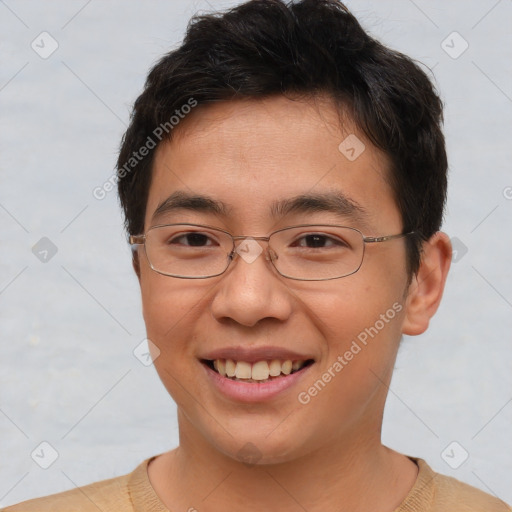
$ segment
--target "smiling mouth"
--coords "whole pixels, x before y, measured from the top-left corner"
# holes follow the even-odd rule
[[[291,374],[299,372],[314,363],[314,359],[300,360],[281,360],[277,359],[269,360],[263,360],[252,363],[241,361],[235,361],[231,359],[222,359],[210,360],[204,359],[200,361],[209,368],[222,376],[231,380],[252,383],[264,383],[287,376]]]

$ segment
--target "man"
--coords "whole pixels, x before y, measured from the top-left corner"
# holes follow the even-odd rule
[[[505,511],[511,509],[499,500],[465,484],[433,472],[425,461],[395,452],[381,444],[382,415],[401,336],[424,333],[440,302],[451,260],[450,240],[440,229],[446,195],[447,160],[441,127],[442,105],[426,75],[411,60],[371,39],[342,4],[334,0],[309,0],[287,5],[277,0],[255,0],[222,14],[198,17],[190,25],[182,46],[164,57],[150,72],[143,94],[136,100],[130,126],[124,136],[118,162],[119,193],[133,250],[133,265],[140,283],[149,347],[161,380],[178,405],[180,447],[143,461],[132,473],[5,509],[68,511],[260,510],[355,511]]]

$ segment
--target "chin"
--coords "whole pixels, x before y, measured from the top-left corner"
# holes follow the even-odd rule
[[[224,432],[222,436],[216,437],[214,433],[211,438],[206,440],[216,450],[234,461],[240,462],[248,466],[259,466],[281,464],[292,461],[305,455],[309,451],[307,441],[304,437],[304,431],[301,436],[294,436],[291,431],[288,429],[280,435],[276,433],[268,434],[268,430],[263,434],[259,435],[255,434],[247,435],[247,429],[243,434],[230,436]]]

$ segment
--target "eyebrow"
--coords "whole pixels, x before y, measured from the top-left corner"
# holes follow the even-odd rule
[[[336,190],[336,192],[316,193],[303,194],[292,198],[273,202],[271,206],[271,215],[275,218],[288,215],[294,213],[307,213],[324,212],[333,213],[339,216],[348,217],[355,220],[366,221],[369,217],[367,210],[354,200],[342,193]]]
[[[369,214],[367,210],[354,200],[349,198],[339,191],[334,192],[302,194],[288,199],[272,201],[270,208],[272,218],[284,217],[289,214],[304,213],[326,212],[364,222],[368,220]],[[190,194],[184,191],[176,191],[159,204],[152,216],[152,220],[171,212],[182,210],[212,214],[223,217],[228,217],[232,211],[232,207],[221,201],[201,194]]]
[[[231,210],[224,202],[202,195],[196,194],[192,194],[182,191],[175,191],[159,205],[153,214],[152,219],[153,220],[158,217],[177,210],[188,210],[198,212],[215,214],[220,216],[227,217]]]

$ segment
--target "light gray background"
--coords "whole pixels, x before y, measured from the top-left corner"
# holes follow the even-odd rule
[[[0,289],[1,363],[0,386],[0,507],[130,472],[145,458],[176,447],[178,437],[174,405],[151,366],[145,367],[132,353],[145,337],[137,282],[131,268],[115,191],[99,202],[91,192],[112,175],[120,138],[127,123],[131,104],[139,93],[151,63],[181,40],[188,20],[195,11],[237,4],[232,1],[61,1],[48,2],[0,0],[0,222],[1,228]],[[427,334],[405,340],[398,359],[385,414],[383,442],[407,454],[425,458],[435,470],[454,476],[512,503],[512,379],[511,306],[512,175],[510,171],[512,123],[512,3],[508,0],[408,0],[378,1],[347,1],[366,29],[392,47],[405,52],[431,68],[446,108],[446,132],[450,165],[449,201],[444,230],[456,240],[457,260],[452,267],[442,305]],[[58,452],[58,459],[45,471],[30,456],[44,440]],[[42,237],[48,237],[59,250],[46,264],[38,260],[31,249]],[[42,47],[40,32],[48,31],[60,47],[45,60],[30,47],[33,40]],[[467,450],[469,457],[458,469],[452,469],[440,455],[453,440],[458,443],[447,459],[454,465]],[[44,445],[36,450],[40,462],[52,454]],[[455,30],[470,46],[456,59],[464,44]]]

